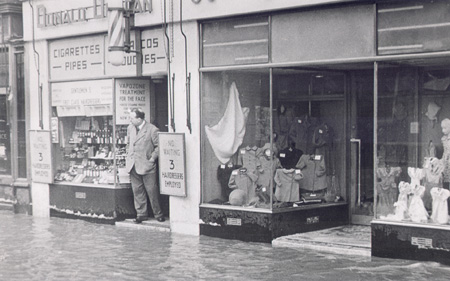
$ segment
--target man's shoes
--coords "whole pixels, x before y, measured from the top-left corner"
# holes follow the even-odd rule
[[[157,220],[159,222],[164,222],[165,220],[165,218],[163,217],[158,217]]]
[[[139,224],[148,219],[145,217],[136,217],[133,221],[134,223]]]

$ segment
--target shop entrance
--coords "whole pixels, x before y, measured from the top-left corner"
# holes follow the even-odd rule
[[[350,74],[350,134],[350,200],[351,224],[358,224],[369,225],[371,220],[373,219],[374,211],[373,162],[373,103],[373,70],[364,70],[352,71]]]
[[[154,95],[151,94],[151,114],[150,119],[152,123],[160,129],[160,132],[168,132],[169,127],[168,120],[169,120],[168,113],[168,93],[167,78],[165,75],[163,78],[157,79],[152,79],[153,91]],[[160,201],[162,210],[165,216],[168,217],[170,208],[169,205],[169,195],[160,195]]]

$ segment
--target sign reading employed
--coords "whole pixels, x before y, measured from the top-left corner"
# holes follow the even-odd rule
[[[47,183],[52,183],[53,181],[52,156],[51,158],[51,135],[50,131],[34,130],[30,132],[30,145],[31,165],[31,169],[32,179],[34,182]]]
[[[116,79],[115,82],[116,116],[116,125],[125,125],[129,124],[129,111],[134,108],[138,108],[144,111],[146,120],[150,120],[150,85],[149,80],[135,79]]]
[[[52,106],[56,106],[58,111],[58,116],[85,116],[87,111],[92,113],[90,114],[105,115],[112,115],[112,105],[113,101],[112,86],[112,81],[109,79],[104,79],[102,80],[94,80],[70,82],[52,83],[51,95],[52,101]],[[93,114],[91,110],[86,110],[92,107],[97,109]],[[98,110],[99,105],[105,105],[101,111]]]
[[[185,155],[185,139],[184,133],[159,133],[159,167],[160,189],[161,194],[186,197],[186,178]]]
[[[50,62],[50,75],[53,80],[73,79],[77,78],[96,77],[104,76],[104,54],[105,50],[104,37],[103,35],[98,35],[96,36],[81,37],[56,41],[49,43],[50,52],[49,56]]]

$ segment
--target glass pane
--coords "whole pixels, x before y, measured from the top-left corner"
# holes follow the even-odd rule
[[[60,135],[59,150],[56,154],[55,165],[57,171],[55,174],[55,182],[71,182],[77,184],[83,183],[94,184],[115,184],[114,161],[113,122],[112,116],[95,116],[91,117],[81,116],[68,116],[59,118],[59,131]]]
[[[19,159],[18,164],[18,173],[20,178],[27,178],[26,143],[26,128],[25,113],[26,109],[24,83],[25,83],[24,76],[24,55],[21,53],[15,55],[16,61],[16,65],[17,101],[17,138],[19,145],[18,155]]]
[[[378,141],[377,149],[378,163],[376,169],[377,184],[376,191],[377,195],[376,214],[379,219],[420,223],[448,224],[448,204],[450,176],[450,139],[448,135],[450,131],[450,74],[449,67],[444,60],[425,60],[420,62],[420,68],[415,62],[404,61],[396,66],[385,64],[380,64],[379,71],[378,125],[377,135]]]
[[[274,103],[273,129],[275,137],[274,150],[278,151],[277,156],[282,166],[276,170],[275,181],[275,197],[276,203],[272,208],[289,207],[295,207],[307,204],[323,204],[339,202],[345,198],[344,177],[338,175],[345,175],[345,109],[344,99],[345,87],[345,75],[341,73],[321,72],[315,72],[298,69],[275,69],[273,73]],[[287,196],[287,192],[295,194],[295,198]],[[291,183],[286,192],[286,181]],[[294,175],[300,175],[299,180]]]
[[[269,95],[270,97],[269,71],[234,71],[203,74],[202,85],[202,171],[203,203],[207,203],[249,208],[262,208],[269,209],[272,195],[273,176],[276,163],[272,161],[275,155],[270,148],[271,137],[270,118],[271,112]]]
[[[11,175],[11,159],[10,142],[11,144],[10,137],[10,127],[8,123],[8,115],[7,117],[8,112],[7,107],[7,95],[0,95],[0,175]]]
[[[0,87],[8,87],[9,85],[9,65],[8,48],[6,47],[0,47]]]

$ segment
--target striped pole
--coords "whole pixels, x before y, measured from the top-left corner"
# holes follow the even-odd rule
[[[116,66],[122,65],[124,58],[124,46],[125,32],[124,27],[125,29],[124,13],[122,9],[113,9],[109,11],[108,20],[109,26],[108,30],[109,42],[108,48],[109,54],[109,62]]]

